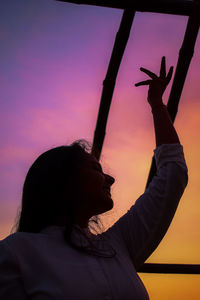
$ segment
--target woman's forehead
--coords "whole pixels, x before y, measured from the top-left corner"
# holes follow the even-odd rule
[[[94,164],[100,165],[99,161],[92,155],[88,153],[87,152],[85,161],[89,163]]]

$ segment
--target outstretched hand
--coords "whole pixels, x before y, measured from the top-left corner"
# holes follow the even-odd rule
[[[152,107],[161,103],[162,103],[162,96],[167,86],[171,79],[173,71],[173,67],[171,66],[167,75],[166,74],[166,68],[165,57],[163,56],[162,58],[160,70],[160,76],[158,77],[157,75],[150,71],[144,68],[140,68],[140,70],[148,75],[153,80],[147,80],[139,82],[135,84],[136,88],[138,86],[145,85],[149,85],[148,96],[147,100],[151,106]]]

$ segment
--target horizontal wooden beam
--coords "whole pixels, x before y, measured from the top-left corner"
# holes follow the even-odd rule
[[[69,1],[65,0],[55,0],[58,1],[67,2],[82,5],[90,5],[106,7],[113,8],[122,9],[126,9],[130,8],[136,11],[143,12],[161,13],[168,14],[182,15],[186,16],[190,16],[193,11],[200,11],[199,5],[198,2],[190,0],[161,0],[163,1],[157,0],[102,0],[73,0]]]
[[[150,263],[146,263],[136,272],[145,273],[151,273],[170,274],[200,274],[200,265],[182,264],[168,264]]]

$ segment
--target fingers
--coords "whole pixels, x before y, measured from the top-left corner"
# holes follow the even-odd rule
[[[135,84],[136,88],[137,86],[146,85],[150,85],[154,79],[157,83],[159,82],[167,86],[171,79],[173,71],[173,67],[171,66],[167,75],[166,77],[166,63],[165,56],[163,56],[161,62],[160,73],[160,77],[159,77],[155,74],[149,70],[141,67],[140,70],[145,73],[153,79],[151,80],[147,80],[139,82]]]
[[[165,79],[166,75],[166,65],[165,56],[163,56],[161,61],[160,74],[160,78]]]
[[[171,66],[166,78],[166,83],[167,85],[170,81],[172,76],[173,70],[173,66]]]
[[[151,80],[145,80],[147,81],[142,81],[135,84],[136,88],[138,86],[144,85],[148,85],[153,81]]]
[[[157,77],[157,75],[150,71],[146,69],[141,67],[140,70],[148,75],[153,79],[156,79]]]

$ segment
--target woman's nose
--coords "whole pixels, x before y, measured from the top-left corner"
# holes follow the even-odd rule
[[[106,173],[107,179],[107,180],[111,186],[115,181],[115,179],[111,176],[107,174]]]

